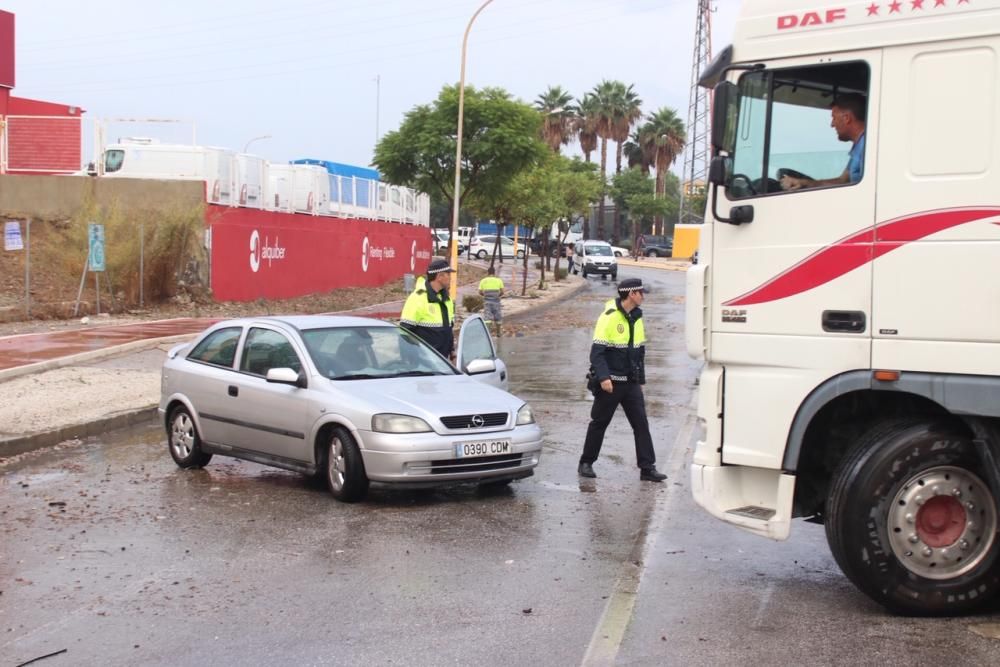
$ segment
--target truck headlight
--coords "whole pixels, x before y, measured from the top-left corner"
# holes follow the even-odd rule
[[[372,430],[376,432],[391,433],[413,433],[428,432],[432,430],[426,421],[417,417],[398,414],[385,413],[383,414],[377,414],[372,417]]]

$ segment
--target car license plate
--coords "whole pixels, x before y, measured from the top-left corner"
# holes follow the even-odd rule
[[[486,440],[464,443],[459,443],[455,445],[455,454],[456,458],[467,458],[509,454],[511,453],[511,442],[508,440]]]

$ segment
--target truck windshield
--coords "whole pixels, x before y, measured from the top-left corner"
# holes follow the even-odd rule
[[[105,152],[105,162],[104,169],[105,173],[115,172],[121,169],[125,155],[124,150],[118,149],[110,149]]]
[[[843,174],[847,166],[852,143],[841,139],[831,124],[831,106],[835,98],[846,93],[859,93],[867,98],[869,70],[865,62],[852,62],[830,65],[750,72],[741,77],[739,84],[740,95],[735,148],[732,157],[732,172],[727,191],[730,200],[782,192],[780,180],[784,175],[814,179],[833,179]]]

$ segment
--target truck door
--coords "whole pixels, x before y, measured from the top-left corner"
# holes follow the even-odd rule
[[[862,178],[837,184],[847,169],[852,142],[840,136],[831,107],[835,99],[846,94],[861,96],[870,111],[877,109],[881,55],[876,50],[842,56],[789,59],[740,74],[735,141],[725,188],[718,188],[716,216],[734,218],[734,206],[752,213],[752,222],[731,225],[716,219],[710,231],[711,360],[725,367],[725,393],[737,392],[740,400],[726,405],[723,456],[724,462],[778,468],[789,426],[802,397],[827,378],[844,371],[870,367],[871,263],[875,204],[877,113],[868,113]],[[782,188],[782,176],[795,178],[808,185],[795,190]]]

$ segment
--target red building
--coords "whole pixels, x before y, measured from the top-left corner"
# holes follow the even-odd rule
[[[10,94],[15,82],[14,14],[0,10],[0,173],[52,174],[72,172],[81,169],[82,147],[82,109],[76,106],[15,97]]]

